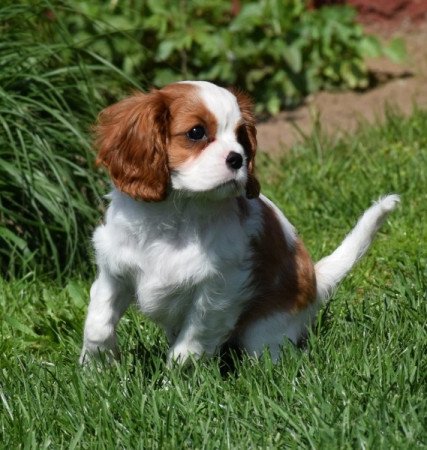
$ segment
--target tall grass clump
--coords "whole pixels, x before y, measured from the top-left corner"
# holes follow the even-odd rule
[[[78,263],[82,263],[88,256],[86,249],[89,231],[99,216],[95,206],[100,204],[100,191],[105,192],[101,177],[94,169],[89,134],[89,128],[103,104],[108,87],[114,79],[120,78],[120,72],[88,53],[73,46],[71,37],[48,2],[31,3],[6,1],[0,9],[0,270],[11,275],[22,274],[37,267],[56,276],[67,273]],[[109,79],[109,84],[102,84],[102,79]],[[123,86],[128,80],[121,80]]]

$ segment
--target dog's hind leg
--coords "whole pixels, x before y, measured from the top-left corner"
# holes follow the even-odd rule
[[[250,356],[260,357],[265,351],[269,352],[273,362],[277,362],[280,358],[282,346],[289,341],[297,345],[306,334],[321,304],[315,303],[303,310],[295,313],[280,311],[275,312],[268,316],[257,320],[248,325],[238,340],[239,347]]]

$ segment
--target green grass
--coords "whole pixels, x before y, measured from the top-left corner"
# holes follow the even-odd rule
[[[388,123],[382,127],[370,128],[337,143],[327,143],[318,133],[279,162],[262,157],[259,166],[265,192],[277,202],[296,226],[316,260],[332,250],[372,200],[385,193],[396,192],[402,194],[402,204],[383,227],[371,251],[343,283],[313,329],[306,352],[286,346],[281,363],[273,367],[268,359],[254,361],[246,357],[236,363],[235,370],[225,374],[218,359],[198,363],[191,370],[165,369],[166,341],[160,330],[133,311],[126,315],[118,328],[124,362],[103,371],[80,369],[77,364],[89,286],[88,274],[68,281],[64,287],[32,276],[0,283],[0,443],[5,448],[317,448],[334,449],[357,448],[427,448],[426,420],[427,416],[426,362],[427,272],[426,240],[427,236],[427,114],[417,110],[409,120],[390,114]]]

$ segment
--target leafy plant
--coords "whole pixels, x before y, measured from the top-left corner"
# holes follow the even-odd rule
[[[81,1],[75,3],[76,10],[71,14],[69,10],[63,11],[63,18],[73,36],[76,45],[96,52],[119,67],[129,75],[139,79],[146,84],[159,86],[183,79],[207,79],[226,85],[236,85],[249,91],[255,97],[258,112],[276,113],[281,107],[293,105],[309,93],[326,88],[367,88],[369,79],[364,57],[384,54],[394,59],[402,58],[404,51],[399,40],[384,48],[375,37],[365,35],[361,27],[356,23],[354,10],[344,6],[326,7],[316,10],[307,10],[306,0],[265,0],[244,2],[240,11],[232,11],[231,2],[223,0],[170,1],[166,0],[131,0],[119,2],[110,2],[107,8],[104,3]]]

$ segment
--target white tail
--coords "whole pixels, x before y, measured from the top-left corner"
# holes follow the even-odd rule
[[[394,210],[400,200],[399,195],[389,195],[380,199],[362,215],[354,228],[345,238],[339,247],[330,255],[325,257],[315,264],[315,268],[317,283],[317,300],[324,301],[328,299],[338,284],[347,274],[355,264],[367,251],[376,233],[390,212]]]

